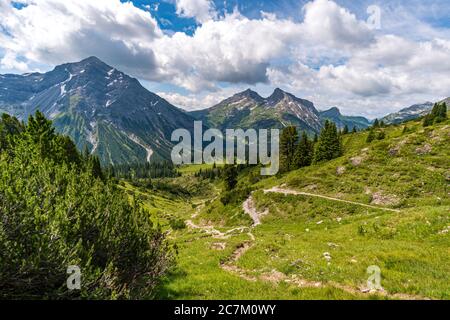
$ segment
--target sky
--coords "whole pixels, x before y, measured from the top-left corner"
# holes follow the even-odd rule
[[[299,97],[310,100],[321,110],[334,106],[339,107],[344,114],[365,116],[375,118],[411,105],[428,101],[436,102],[450,95],[450,0],[364,0],[360,1],[348,0],[138,0],[131,1],[110,0],[0,0],[0,74],[9,73],[45,72],[62,63],[78,61],[90,56],[94,56],[140,80],[145,87],[163,97],[176,106],[189,110],[207,108],[236,93],[250,88],[267,97],[278,87]]]

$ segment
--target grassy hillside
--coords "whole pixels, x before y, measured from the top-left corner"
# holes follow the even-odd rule
[[[182,168],[183,176],[167,183],[189,190],[184,196],[174,195],[171,190],[142,201],[165,226],[178,249],[178,266],[160,290],[160,298],[183,299],[365,299],[373,298],[392,299],[450,299],[450,199],[449,195],[450,167],[450,121],[442,123],[424,129],[419,121],[414,122],[382,129],[387,137],[383,140],[366,143],[368,132],[345,135],[344,140],[345,154],[341,158],[274,177],[263,179],[257,174],[257,168],[247,169],[240,174],[237,189],[251,188],[253,194],[241,193],[237,201],[224,205],[220,200],[223,188],[221,180],[209,181],[193,177],[194,167]],[[382,292],[367,292],[367,268],[373,265],[380,267]],[[184,226],[177,225],[169,222],[175,218],[186,222]],[[140,192],[145,195],[152,192],[141,188]],[[255,216],[261,221],[255,225]]]

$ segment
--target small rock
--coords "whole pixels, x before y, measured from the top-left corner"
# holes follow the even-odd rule
[[[324,258],[328,261],[331,261],[332,258],[329,252],[324,252],[326,253],[323,253]]]
[[[356,264],[358,261],[355,259],[351,259],[350,262],[354,264]]]
[[[329,242],[328,245],[330,248],[337,248],[340,246],[334,243],[330,242]]]
[[[306,232],[310,232],[310,229],[305,229]]]
[[[323,220],[322,220],[318,222],[317,221],[317,225],[319,225],[323,223]]]
[[[225,250],[226,246],[226,243],[214,243],[211,245],[211,249],[216,250],[220,250],[218,251]]]
[[[377,192],[372,195],[372,199],[371,204],[378,205],[395,205],[399,203],[399,200],[397,196],[393,195],[386,195],[381,192]]]
[[[346,172],[346,168],[343,166],[341,166],[337,168],[336,173],[338,175],[342,175]]]
[[[389,153],[390,156],[397,156],[399,154],[400,150],[400,149],[397,145],[396,147],[389,149],[388,153]]]
[[[416,148],[415,152],[419,155],[422,155],[430,153],[432,150],[432,146],[430,144],[426,143],[424,146]]]
[[[357,166],[361,165],[362,161],[363,163],[363,158],[360,156],[355,156],[357,157],[350,158],[350,161],[353,166]]]
[[[342,220],[343,219],[339,217],[337,218],[336,219],[337,222],[341,222]]]

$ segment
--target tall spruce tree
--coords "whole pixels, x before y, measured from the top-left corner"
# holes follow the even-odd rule
[[[291,126],[284,129],[280,138],[280,166],[282,171],[289,171],[295,169],[295,162],[294,160],[296,148],[298,141],[298,133],[296,127]]]
[[[379,128],[380,127],[380,123],[378,119],[375,119],[375,120],[372,127],[375,128]]]
[[[238,174],[236,166],[232,165],[226,165],[225,169],[224,170],[224,177],[225,187],[226,191],[230,191],[234,189],[236,187],[237,183],[237,178]]]
[[[348,125],[345,125],[342,131],[342,134],[345,135],[349,133],[349,129]]]
[[[375,132],[372,128],[369,132],[369,133],[366,140],[367,143],[371,143],[374,139],[375,141],[376,136]]]
[[[336,125],[332,122],[326,120],[324,127],[320,135],[319,140],[315,148],[313,163],[318,163],[324,161],[335,159],[343,154],[343,149],[341,139],[340,139]]]
[[[295,157],[294,156],[295,168],[299,168],[311,165],[313,156],[313,142],[309,140],[308,136],[307,136],[306,132],[303,132],[299,142],[296,148]]]

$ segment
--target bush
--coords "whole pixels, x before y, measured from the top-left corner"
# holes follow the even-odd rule
[[[226,206],[226,205],[235,204],[239,204],[246,199],[247,199],[251,192],[251,188],[245,187],[247,188],[241,188],[235,189],[231,191],[226,191],[220,199],[221,203]]]
[[[174,230],[181,230],[186,228],[187,227],[185,221],[181,219],[171,219],[169,222],[170,227]]]
[[[45,135],[39,128],[40,136],[49,139],[42,145],[42,139],[34,139],[30,131],[14,136],[15,145],[12,153],[0,152],[0,299],[56,299],[79,298],[98,299],[131,298],[151,298],[159,281],[173,264],[173,255],[162,231],[151,222],[149,213],[136,204],[130,205],[127,197],[112,181],[96,178],[87,161],[75,156],[81,163],[67,161],[66,157],[53,154],[59,136]],[[66,271],[69,265],[77,265],[81,270],[81,291],[68,291],[66,284]],[[35,129],[40,125],[34,122]]]

